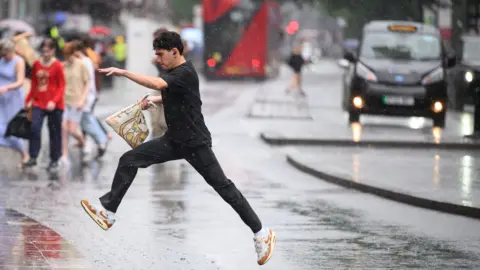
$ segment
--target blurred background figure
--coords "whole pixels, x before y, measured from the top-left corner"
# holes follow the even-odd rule
[[[52,39],[55,43],[56,58],[60,60],[63,60],[63,55],[62,51],[65,45],[65,41],[63,37],[61,36],[60,31],[61,26],[65,23],[67,19],[67,15],[63,12],[55,12],[53,22],[48,26],[45,32],[46,37]]]
[[[306,63],[303,55],[301,54],[305,51],[303,50],[304,42],[302,41],[297,41],[296,44],[288,61],[288,64],[294,73],[293,76],[291,85],[286,90],[287,95],[289,92],[293,91],[297,91],[300,95],[304,96],[306,95],[302,88],[301,87],[301,73],[302,69],[305,64]]]
[[[25,75],[25,63],[23,59],[15,53],[15,44],[12,40],[6,39],[2,39],[0,42],[0,146],[11,148],[19,152],[22,156],[22,162],[27,162],[29,158],[22,139],[13,137],[4,137],[8,124],[23,107],[24,105],[24,99],[23,86]]]
[[[90,92],[90,78],[88,70],[81,60],[74,55],[74,42],[70,42],[65,45],[63,52],[65,60],[64,64],[65,82],[65,109],[62,126],[63,127],[62,140],[63,144],[62,157],[62,161],[68,164],[69,146],[69,137],[72,136],[78,141],[81,148],[83,148],[85,143],[85,138],[79,129],[79,125],[82,118],[83,110]]]
[[[113,42],[110,40],[106,40],[103,42],[98,42],[99,46],[100,47],[96,48],[100,50],[100,55],[102,60],[100,64],[100,68],[105,68],[113,66],[117,66],[118,64],[116,60],[113,48]],[[110,89],[114,88],[114,82],[115,78],[112,76],[105,76],[101,74],[99,75],[102,76],[102,88],[104,87]]]
[[[32,118],[31,135],[29,143],[29,152],[30,158],[28,162],[24,163],[24,167],[33,167],[37,165],[37,160],[41,147],[41,134],[44,118],[48,116],[48,125],[50,141],[50,163],[47,169],[53,170],[58,168],[58,162],[62,154],[62,122],[64,106],[65,80],[62,62],[55,58],[56,45],[54,41],[50,39],[46,39],[40,44],[41,54],[41,58],[33,63],[32,74],[31,88],[26,99],[25,104],[25,108],[32,108]]]
[[[109,139],[106,132],[102,128],[101,124],[97,120],[93,114],[93,108],[97,99],[97,93],[95,83],[95,69],[93,63],[90,58],[86,56],[85,51],[85,45],[80,41],[74,41],[74,55],[83,62],[83,64],[87,67],[89,75],[90,90],[88,94],[87,100],[83,108],[83,112],[81,120],[81,128],[84,134],[84,138],[86,134],[87,135],[91,136],[95,142],[97,146],[97,157],[102,157],[105,153],[107,145]],[[87,149],[86,144],[79,141],[78,145],[83,148],[84,158],[88,152]]]
[[[113,47],[113,51],[115,55],[115,58],[117,62],[118,67],[123,68],[121,69],[125,68],[126,62],[125,64],[126,58],[126,52],[127,54],[126,47],[125,39],[124,37],[120,35],[115,38],[115,43]]]
[[[94,48],[95,45],[93,40],[88,34],[84,34],[81,38],[80,40],[81,40],[85,47],[85,53],[87,57],[89,57],[92,62],[94,66],[95,72],[95,86],[97,91],[99,91],[101,87],[101,77],[97,70],[100,66],[102,60],[100,54],[95,51]]]

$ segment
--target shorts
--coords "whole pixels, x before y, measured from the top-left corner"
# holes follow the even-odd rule
[[[80,123],[82,118],[83,112],[83,111],[78,109],[75,107],[71,105],[66,105],[63,117],[63,120],[69,121],[77,123]]]

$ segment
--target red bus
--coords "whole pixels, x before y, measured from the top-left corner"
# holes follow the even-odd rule
[[[281,59],[280,47],[283,39],[281,14],[279,5],[276,1],[262,0],[203,0],[204,59],[203,63],[205,78],[210,79],[235,78],[250,78],[265,79],[278,75]]]

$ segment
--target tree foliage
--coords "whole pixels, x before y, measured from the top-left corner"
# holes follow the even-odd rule
[[[423,21],[423,6],[430,6],[438,4],[438,0],[407,0],[397,1],[375,0],[315,0],[327,14],[337,17],[343,17],[347,23],[347,27],[345,33],[347,37],[358,37],[364,24],[372,20],[398,20]]]
[[[182,21],[186,21],[191,22],[193,17],[193,6],[197,4],[201,4],[203,2],[200,0],[171,0],[171,3],[173,11],[173,19],[175,23],[178,23]]]

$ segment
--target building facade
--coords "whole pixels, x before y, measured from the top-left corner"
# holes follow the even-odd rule
[[[3,19],[9,18],[14,19],[18,19],[26,21],[32,24],[35,24],[37,18],[40,13],[41,0],[0,0],[0,6],[2,7],[0,10],[0,18]]]

